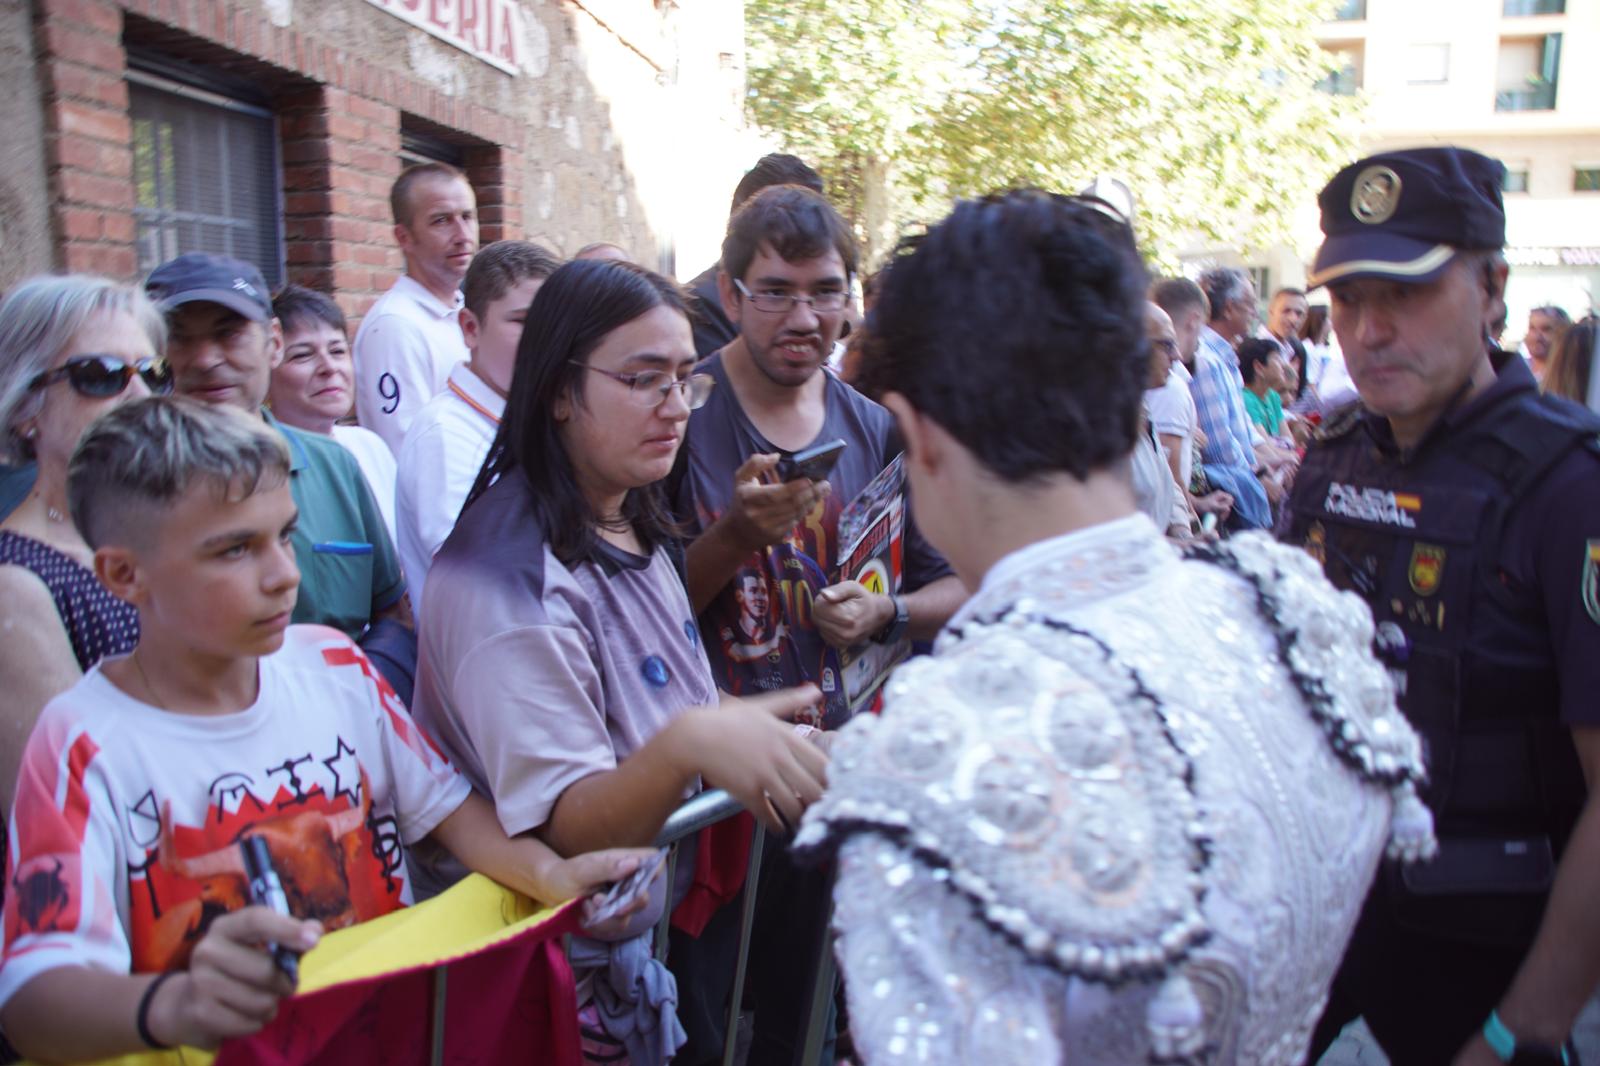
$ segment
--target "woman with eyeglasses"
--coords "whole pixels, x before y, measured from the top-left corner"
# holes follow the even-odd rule
[[[820,698],[812,687],[720,702],[680,573],[681,558],[659,489],[681,446],[690,410],[704,403],[712,382],[699,374],[682,292],[675,283],[631,264],[587,259],[568,263],[549,276],[529,308],[501,427],[454,530],[434,559],[426,587],[414,714],[479,791],[492,799],[507,833],[534,832],[563,855],[590,850],[603,841],[648,846],[670,813],[704,781],[728,791],[774,828],[820,795],[825,756],[782,719]],[[670,1002],[653,1007],[646,997],[635,1009],[661,1016],[618,1024],[615,1008],[585,1015],[597,1050],[621,1033],[658,1034],[655,1042],[638,1035],[625,1042],[635,1066],[664,1061],[677,1046]],[[575,966],[650,967],[648,938],[635,937],[610,948],[581,944]],[[438,884],[454,872],[443,855],[414,854]],[[686,887],[694,865],[684,849],[678,888]],[[643,979],[611,982],[612,987],[649,987]]]
[[[105,590],[93,573],[93,553],[75,527],[67,506],[66,479],[68,460],[85,429],[98,416],[127,400],[170,388],[160,355],[166,333],[161,316],[139,289],[97,277],[70,275],[33,278],[15,287],[0,304],[0,443],[7,464],[35,463],[34,489],[0,525],[0,708],[0,800],[9,810],[21,752],[41,708],[100,659],[129,652],[138,640],[137,611]]]

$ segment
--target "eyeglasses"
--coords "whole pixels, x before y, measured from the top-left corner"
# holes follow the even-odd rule
[[[38,374],[29,383],[29,391],[42,390],[65,379],[80,396],[103,399],[119,395],[137,374],[152,393],[163,394],[172,390],[172,374],[165,360],[157,358],[142,358],[131,363],[117,356],[98,354],[72,356],[61,367]]]
[[[800,302],[806,302],[815,312],[830,313],[844,310],[850,295],[847,290],[828,290],[807,295],[798,293],[765,291],[753,294],[741,280],[734,279],[735,288],[758,310],[768,313],[788,313]]]
[[[663,403],[674,389],[678,390],[690,411],[702,407],[708,399],[715,385],[715,379],[709,374],[692,374],[685,378],[678,379],[663,371],[647,371],[632,373],[619,373],[579,363],[582,368],[598,373],[628,386],[630,399],[639,406],[653,408]]]

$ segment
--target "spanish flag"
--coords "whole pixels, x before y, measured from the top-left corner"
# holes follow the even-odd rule
[[[285,1066],[293,1064],[428,1063],[435,1039],[441,1035],[445,1062],[536,1062],[558,1066],[582,1066],[574,982],[561,937],[578,929],[580,910],[575,903],[548,909],[476,873],[435,898],[352,927],[331,932],[302,959],[299,992],[281,1003],[275,1020],[255,1036],[227,1042],[215,1053],[186,1048],[107,1059],[106,1066]],[[433,1031],[442,998],[442,1035]]]

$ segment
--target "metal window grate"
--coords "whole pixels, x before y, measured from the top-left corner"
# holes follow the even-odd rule
[[[174,85],[144,74],[130,72],[129,87],[133,132],[136,244],[139,268],[143,273],[179,254],[196,251],[227,255],[255,264],[274,289],[284,278],[279,202],[280,184],[275,125],[269,112]]]

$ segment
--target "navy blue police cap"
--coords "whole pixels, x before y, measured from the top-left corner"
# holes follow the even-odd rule
[[[266,322],[273,318],[270,296],[262,274],[254,265],[235,259],[204,253],[187,253],[158,266],[146,280],[146,292],[164,314],[181,305],[193,302],[218,303],[256,322]]]
[[[1440,276],[1458,251],[1501,249],[1505,241],[1505,216],[1501,191],[1505,167],[1499,161],[1459,147],[1426,147],[1382,153],[1362,159],[1340,170],[1318,196],[1324,239],[1306,283],[1312,288],[1338,281],[1369,277],[1416,283],[1428,282]]]

